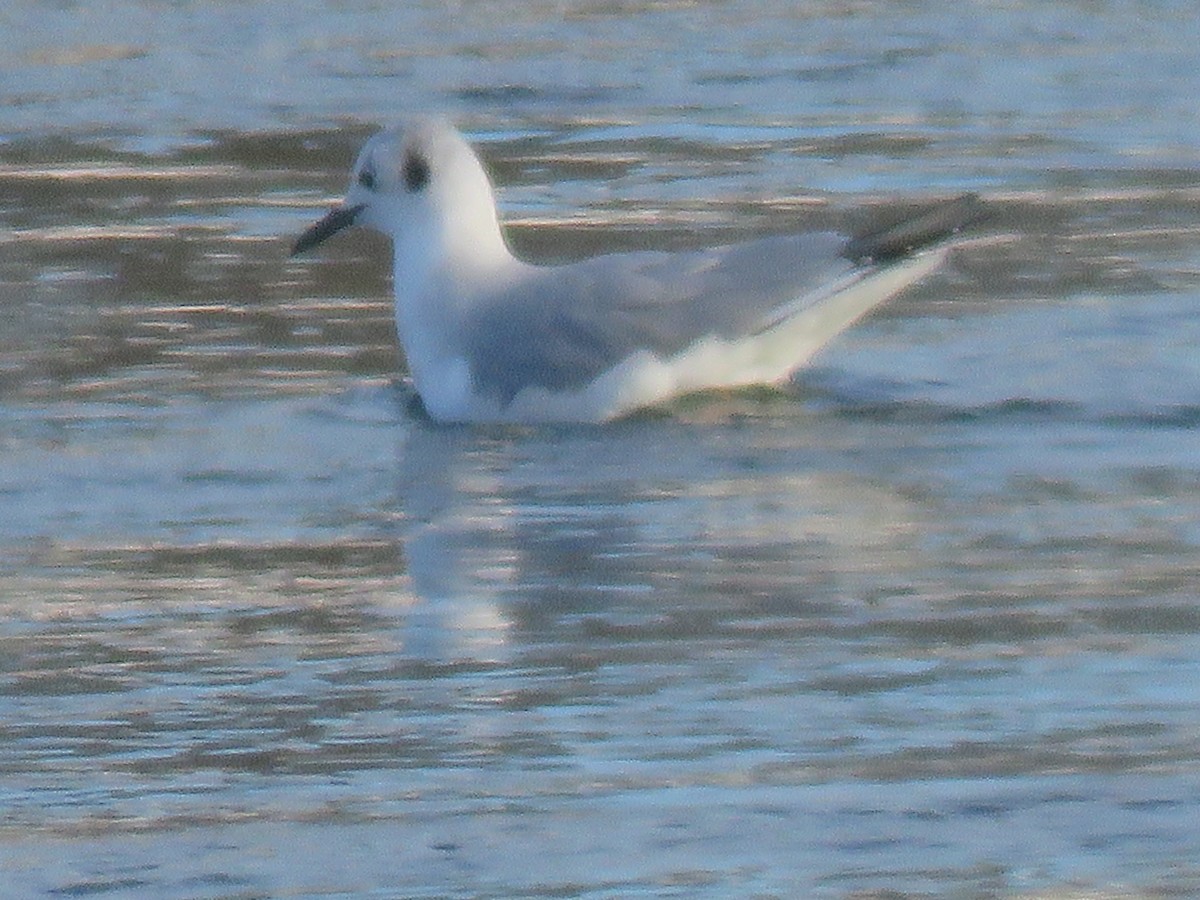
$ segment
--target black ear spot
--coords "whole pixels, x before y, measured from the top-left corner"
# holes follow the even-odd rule
[[[360,186],[368,190],[375,190],[375,175],[373,170],[369,167],[363,169],[359,174],[357,180]]]
[[[430,166],[424,156],[414,151],[409,151],[405,157],[402,170],[403,177],[406,188],[411,192],[417,192],[421,190],[427,185],[430,175]]]

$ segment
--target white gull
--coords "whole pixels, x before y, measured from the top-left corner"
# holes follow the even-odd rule
[[[940,266],[952,244],[944,240],[978,215],[978,200],[970,194],[937,205],[918,216],[875,234],[853,237],[833,232],[814,232],[685,252],[643,251],[603,255],[567,265],[537,266],[514,257],[502,233],[490,180],[472,147],[449,123],[437,118],[422,118],[371,137],[358,155],[345,201],[303,233],[292,253],[304,252],[350,225],[368,226],[389,236],[394,244],[394,291],[398,332],[413,382],[427,412],[436,420],[454,422],[600,422],[695,391],[780,383],[861,316]]]

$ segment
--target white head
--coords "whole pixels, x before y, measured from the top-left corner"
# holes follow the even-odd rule
[[[403,126],[380,132],[368,140],[357,157],[344,203],[306,230],[297,241],[292,254],[304,252],[350,225],[364,225],[390,236],[395,243],[398,269],[403,258],[422,258],[435,265],[437,258],[455,266],[509,256],[500,230],[492,188],[485,170],[469,144],[449,123],[437,118],[420,118]]]

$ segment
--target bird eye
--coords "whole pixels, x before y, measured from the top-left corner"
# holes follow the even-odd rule
[[[366,168],[359,173],[357,180],[360,186],[368,190],[374,190],[375,186],[375,176],[373,170]]]
[[[430,167],[428,161],[418,153],[410,151],[405,157],[402,173],[406,187],[411,192],[421,191],[429,181],[430,173]]]

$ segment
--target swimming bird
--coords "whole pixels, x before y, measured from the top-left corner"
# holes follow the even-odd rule
[[[476,152],[451,123],[431,116],[378,133],[366,142],[356,160],[345,200],[299,236],[292,255],[305,252],[353,224],[374,229],[393,239],[395,311],[398,333],[416,391],[432,419],[448,422],[601,422],[693,392],[782,382],[831,339],[872,309],[938,268],[952,243],[945,240],[978,215],[978,198],[967,194],[881,232],[853,237],[826,231],[774,237],[686,252],[641,251],[607,254],[564,265],[534,265],[516,258],[503,235],[491,182]]]

